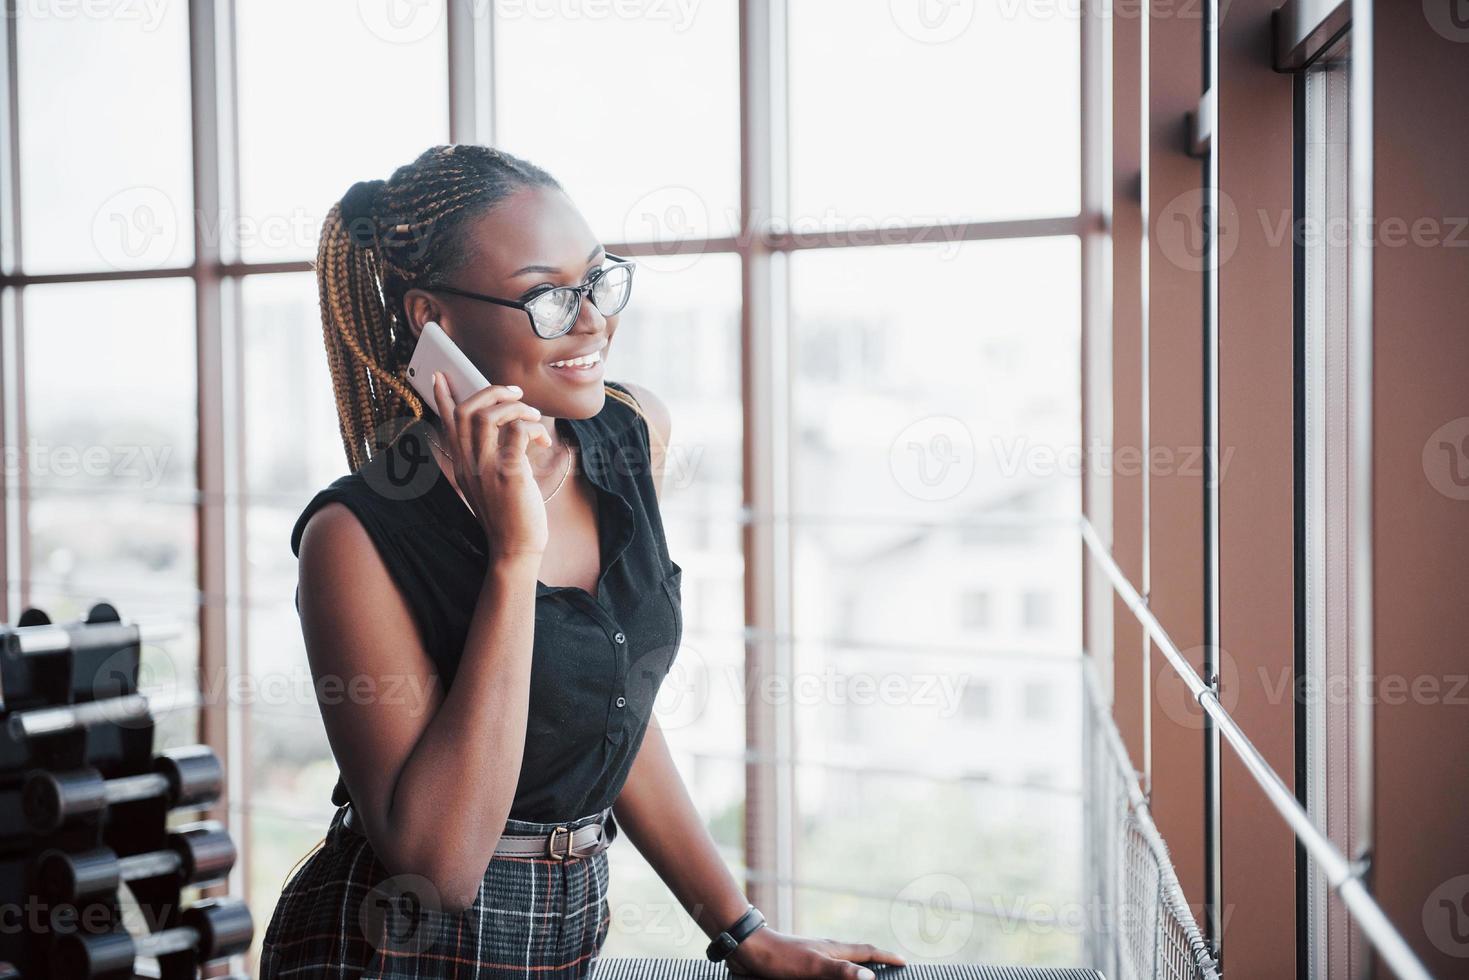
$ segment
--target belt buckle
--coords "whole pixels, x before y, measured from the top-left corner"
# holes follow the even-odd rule
[[[570,858],[572,847],[572,831],[567,826],[557,826],[550,833],[548,840],[548,854],[554,860],[565,860]],[[555,846],[557,832],[565,831],[567,835],[565,852],[558,855]]]

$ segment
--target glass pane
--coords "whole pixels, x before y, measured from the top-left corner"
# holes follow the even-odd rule
[[[314,274],[250,275],[240,282],[243,317],[246,490],[254,498],[280,505],[296,505],[297,514],[315,492],[349,470],[338,426],[335,396],[326,357]],[[294,557],[289,550],[289,524],[281,538],[269,544],[270,549],[284,548],[284,557],[292,562],[291,577],[294,583]]]
[[[155,503],[124,496],[85,499],[72,496],[38,495],[31,498],[28,516],[31,545],[31,582],[34,589],[73,596],[87,596],[110,602],[126,617],[133,618],[132,605],[155,598],[167,601],[174,607],[197,600],[197,508],[187,504]]]
[[[297,561],[289,548],[289,532],[301,508],[251,505],[247,517],[248,590],[251,597],[246,634],[249,681],[245,694],[231,703],[232,710],[242,711],[249,766],[244,778],[249,809],[251,900],[257,922],[268,922],[282,888],[294,865],[324,836],[335,809],[330,798],[338,773],[317,705],[294,598]],[[258,958],[260,930],[250,960]]]
[[[653,707],[680,773],[732,870],[741,856],[744,800],[743,563],[739,531],[741,440],[739,315],[741,286],[738,257],[728,253],[695,256],[639,257],[632,300],[621,315],[608,362],[608,379],[646,386],[669,406],[672,432],[660,506],[672,556],[684,569],[681,592],[685,629],[679,653]],[[613,919],[605,955],[703,958],[707,939],[636,850],[616,845],[609,853],[612,869],[609,897]]]
[[[743,767],[745,701],[744,648],[740,636],[712,637],[685,635],[674,663],[655,701],[654,712],[694,802],[705,816],[718,844],[733,856],[741,854],[743,847],[741,832],[744,797],[743,778],[729,779],[729,767]]]
[[[654,241],[733,234],[738,228],[739,149],[737,4],[564,4],[508,3],[495,5],[496,141],[501,147],[550,171],[582,210],[595,232],[609,242]]]
[[[193,258],[191,135],[187,4],[81,5],[55,0],[33,0],[17,7],[20,178],[24,267],[30,273],[152,268],[187,265]]]
[[[448,141],[447,38],[444,0],[410,4],[324,4],[271,0],[235,4],[239,69],[240,195],[242,212],[237,223],[240,256],[248,261],[313,258],[325,213],[358,179],[385,178],[430,146]]]
[[[289,534],[301,508],[256,505],[249,508],[248,587],[251,598],[248,626],[248,656],[252,697],[246,706],[250,709],[255,766],[281,766],[284,759],[294,760],[280,771],[273,784],[279,788],[286,781],[325,779],[324,788],[312,798],[300,785],[280,793],[283,800],[331,811],[330,795],[335,775],[306,656],[299,617],[294,604],[298,561],[289,548]],[[329,778],[317,766],[323,762],[331,770]],[[313,771],[297,771],[309,763]]]
[[[1075,524],[978,528],[961,534],[948,527],[900,524],[859,525],[838,523],[797,526],[793,539],[795,574],[793,611],[797,635],[804,641],[869,647],[890,645],[962,655],[1045,661],[1076,656],[1080,650],[1080,569],[1077,563]],[[984,594],[991,613],[980,625],[968,619],[971,592]],[[1044,603],[1050,616],[1042,623],[1026,619],[1031,603]]]
[[[252,916],[256,925],[251,949],[246,955],[246,976],[259,977],[259,958],[261,942],[290,872],[324,837],[331,810],[324,818],[306,817],[268,807],[251,806],[245,822],[236,822],[231,829],[232,836],[239,834],[242,825],[248,828],[248,839],[242,847],[251,857],[245,872],[249,880],[248,892]],[[241,814],[232,814],[232,820],[241,821]]]
[[[793,396],[795,510],[824,519],[862,518],[861,527],[839,529],[843,540],[854,546],[885,540],[896,547],[911,531],[878,525],[909,520],[962,526],[1007,515],[1070,520],[1079,509],[1079,247],[1073,236],[1055,238],[803,251],[792,256],[793,354],[797,376]]]
[[[247,626],[249,684],[230,706],[242,712],[249,767],[244,777],[249,810],[251,904],[257,922],[267,922],[293,866],[325,835],[335,809],[330,798],[338,773],[321,718],[294,600],[298,564],[289,547],[289,532],[306,499],[290,506],[250,505],[247,517],[247,587],[251,598]],[[258,930],[250,962],[257,959],[262,930]]]
[[[651,389],[668,405],[672,418],[672,435],[661,501],[666,524],[676,521],[675,514],[735,515],[740,507],[742,415],[740,400],[740,356],[739,327],[741,292],[739,257],[726,252],[692,256],[639,257],[632,298],[621,314],[608,356],[607,378],[625,380]]]
[[[231,707],[245,712],[249,735],[250,763],[248,797],[251,807],[315,822],[323,835],[335,810],[330,798],[338,773],[313,694],[310,675],[302,651],[300,668],[277,671],[251,662],[251,684],[247,693],[238,697]],[[251,653],[261,650],[263,643],[251,642]]]
[[[1073,902],[1058,910],[1047,901],[1029,902],[973,890],[962,877],[942,871],[918,874],[894,896],[803,887],[795,888],[796,934],[832,937],[839,940],[869,942],[902,955],[908,963],[1023,964],[1028,967],[1090,967],[1083,959],[1083,909]],[[1044,844],[1036,840],[1039,834],[1026,834],[1024,860],[1044,859]],[[917,826],[935,827],[931,814],[912,813]],[[936,831],[967,832],[962,818]],[[1002,842],[984,848],[1014,859]],[[912,826],[903,826],[902,832],[912,832]]]
[[[1080,579],[1074,527],[1079,481],[1079,254],[1075,238],[1061,238],[799,252],[792,256],[794,572],[793,742],[797,750],[797,926],[803,933],[885,942],[912,958],[1072,965],[1079,959],[1079,928],[1033,926],[1026,917],[1080,909]],[[867,843],[911,834],[919,826],[924,839],[897,856],[875,855]],[[869,854],[858,867],[840,855]]]
[[[602,956],[611,958],[630,957],[682,958],[704,961],[708,938],[644,858],[624,836],[608,849],[609,873],[608,901],[611,911],[611,925]],[[677,766],[732,873],[741,876],[740,854],[743,817],[744,765],[740,759],[690,758],[674,753]],[[718,796],[708,790],[718,787]]]
[[[21,461],[36,489],[135,491],[150,499],[180,499],[196,487],[197,391],[193,285],[187,278],[121,282],[30,286],[23,291],[28,442]]]
[[[836,226],[869,229],[944,221],[992,220],[1075,214],[1079,209],[1079,20],[1068,5],[901,2],[886,0],[794,0],[790,4],[790,120],[792,220],[797,230],[822,231]]]
[[[801,832],[797,845],[795,932],[872,943],[902,954],[909,962],[1016,963],[1038,966],[1080,966],[1082,917],[1080,870],[1080,797],[1027,791],[1022,795],[975,782],[935,781],[916,777],[798,766],[796,780],[803,793]],[[873,841],[900,841],[903,847],[873,848]]]

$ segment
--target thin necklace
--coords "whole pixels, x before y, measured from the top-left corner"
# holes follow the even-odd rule
[[[560,490],[570,472],[572,455],[573,450],[570,445],[566,445],[567,465],[558,483],[549,496],[543,498],[543,503],[549,502]],[[436,448],[443,453],[453,462],[454,456],[435,440],[431,434],[426,430],[429,442]]]

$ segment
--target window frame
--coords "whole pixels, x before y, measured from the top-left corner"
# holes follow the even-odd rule
[[[23,290],[34,285],[183,277],[194,282],[197,355],[197,485],[187,499],[198,511],[199,673],[205,678],[248,676],[246,530],[251,502],[244,467],[243,282],[248,276],[312,272],[312,260],[242,261],[228,235],[211,234],[225,214],[239,214],[238,84],[234,34],[235,0],[199,0],[188,7],[194,262],[129,272],[98,268],[43,275],[25,273],[18,175],[18,106],[14,75],[0,76],[0,193],[11,205],[0,218],[0,421],[8,444],[24,444],[26,393],[19,355],[24,349]],[[736,254],[740,263],[740,391],[744,437],[740,523],[744,565],[745,675],[789,674],[792,662],[792,530],[788,515],[791,456],[789,401],[792,367],[786,355],[791,329],[789,258],[800,249],[873,248],[866,228],[792,233],[768,219],[789,212],[787,0],[738,0],[740,234],[680,241],[677,252]],[[747,706],[744,888],[776,928],[792,929],[798,883],[792,844],[797,813],[792,742],[794,706],[750,699]],[[494,8],[445,3],[450,142],[495,142]],[[208,814],[229,824],[241,854],[228,881],[205,892],[250,898],[250,713],[204,697],[200,704],[198,737],[226,761],[228,799]],[[1081,212],[1047,217],[885,227],[882,248],[942,239],[948,243],[1073,236],[1084,243],[1093,240],[1099,227],[1083,196]],[[22,470],[13,483],[0,471],[0,569],[8,585],[0,596],[0,618],[10,619],[29,602],[30,559],[27,477]],[[610,251],[629,258],[669,254],[668,242],[607,242]],[[1084,38],[1078,39],[1081,125],[1086,132],[1097,108],[1085,91]],[[18,50],[16,19],[0,19],[0,40],[14,66]],[[1087,143],[1082,140],[1078,170],[1085,183]],[[1080,275],[1085,278],[1090,253],[1083,248]]]

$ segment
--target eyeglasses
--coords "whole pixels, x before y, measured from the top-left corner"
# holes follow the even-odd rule
[[[594,307],[607,318],[615,315],[624,308],[630,297],[633,271],[636,265],[634,261],[608,253],[603,253],[610,264],[594,271],[589,279],[579,286],[558,286],[546,288],[525,301],[509,300],[476,293],[450,286],[423,286],[425,290],[449,293],[521,310],[527,314],[533,332],[543,339],[553,339],[568,333],[579,317],[583,296],[589,296]]]

